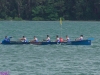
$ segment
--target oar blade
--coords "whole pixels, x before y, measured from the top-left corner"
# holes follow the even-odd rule
[[[88,38],[88,40],[94,40],[94,38]]]

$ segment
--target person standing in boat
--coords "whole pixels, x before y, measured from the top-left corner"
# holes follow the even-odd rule
[[[69,39],[68,35],[66,35],[66,39],[63,41],[68,42],[70,41],[70,37]]]
[[[50,42],[50,38],[48,34],[46,40],[44,40],[42,41]]]
[[[58,35],[56,35],[56,42],[60,42],[60,39]]]
[[[36,36],[33,37],[35,38],[31,41],[29,42],[38,42],[38,38],[37,40]]]
[[[20,40],[23,42],[27,42],[27,40],[25,36],[23,36]]]
[[[77,39],[74,40],[79,41],[83,40],[83,35],[79,35],[81,36]]]

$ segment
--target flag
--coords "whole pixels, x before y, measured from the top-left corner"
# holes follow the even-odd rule
[[[62,18],[60,18],[60,23],[62,26]]]

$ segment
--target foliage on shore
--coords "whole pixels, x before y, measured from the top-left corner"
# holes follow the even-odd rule
[[[63,17],[64,20],[100,20],[100,0],[0,0],[0,20],[28,20],[41,21],[45,20],[46,21],[51,20],[49,21],[59,20],[59,17]]]

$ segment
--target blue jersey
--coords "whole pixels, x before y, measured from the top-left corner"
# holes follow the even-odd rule
[[[1,42],[8,42],[9,43],[10,42],[10,38],[13,38],[11,37],[7,38],[6,38]]]

